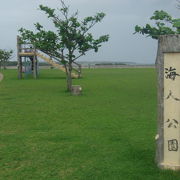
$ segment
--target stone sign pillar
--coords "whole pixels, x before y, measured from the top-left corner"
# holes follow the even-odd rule
[[[157,143],[156,158],[157,163],[160,168],[165,169],[180,170],[180,35],[164,35],[160,37],[158,43],[158,51],[156,64],[158,73],[158,132],[156,136]]]

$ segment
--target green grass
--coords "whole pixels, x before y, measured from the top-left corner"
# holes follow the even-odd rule
[[[36,80],[30,79],[17,80],[17,75],[15,70],[9,70],[3,71],[5,78],[0,84],[0,179],[5,180],[109,180],[179,180],[180,176],[180,172],[164,171],[159,170],[154,162],[155,154],[156,115],[157,104],[156,99],[156,75],[154,69],[92,69],[88,70],[83,70],[84,74],[84,78],[79,80],[74,80],[74,84],[78,84],[82,85],[83,91],[83,95],[79,97],[73,96],[66,92],[65,75],[57,70],[41,70],[40,78]]]

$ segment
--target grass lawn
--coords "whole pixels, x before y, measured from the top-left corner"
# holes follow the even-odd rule
[[[156,98],[156,75],[154,69],[88,69],[83,71],[84,78],[79,80],[74,80],[74,84],[78,84],[82,85],[83,91],[83,95],[79,97],[72,96],[66,92],[65,75],[58,70],[41,70],[39,79],[33,80],[32,78],[20,80],[17,79],[17,72],[13,70],[2,71],[5,77],[0,84],[0,180],[107,180],[180,180],[180,172],[164,171],[159,170],[154,162],[155,152],[156,116],[157,103]]]

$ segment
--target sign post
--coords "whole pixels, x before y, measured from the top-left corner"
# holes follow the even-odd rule
[[[158,132],[156,136],[157,143],[156,158],[157,163],[160,168],[165,169],[180,170],[180,35],[164,35],[160,37],[158,43],[158,48],[157,59],[156,63],[158,74]]]

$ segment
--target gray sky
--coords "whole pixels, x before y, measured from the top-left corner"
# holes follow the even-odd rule
[[[66,4],[70,5],[72,11],[76,11],[78,9],[80,14],[79,17],[83,17],[93,15],[97,12],[101,12],[102,11],[106,13],[106,17],[104,19],[100,24],[96,25],[92,31],[95,36],[106,34],[110,34],[110,40],[106,43],[101,48],[98,53],[90,52],[84,57],[81,58],[81,60],[94,61],[108,61],[106,60],[115,61],[128,61],[140,63],[154,63],[156,55],[157,41],[137,34],[133,35],[135,25],[143,25],[150,21],[148,20],[155,10],[164,10],[171,14],[174,17],[179,17],[180,11],[176,7],[176,0],[65,0]],[[43,25],[50,29],[52,28],[51,24],[47,20],[45,15],[38,9],[39,4],[47,5],[54,8],[60,4],[58,0],[29,0],[31,1],[23,0],[1,0],[0,11],[0,48],[5,49],[5,48],[16,50],[16,37],[18,33],[18,29],[22,27],[33,30],[33,23],[39,22]]]

